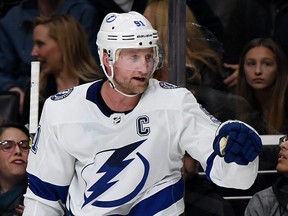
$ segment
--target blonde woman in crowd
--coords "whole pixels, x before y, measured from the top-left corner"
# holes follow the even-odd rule
[[[70,15],[65,14],[63,15],[57,15],[50,17],[38,17],[35,22],[33,34],[34,45],[32,51],[32,55],[40,61],[41,72],[40,77],[40,112],[46,98],[59,92],[87,82],[93,81],[101,76],[100,70],[96,62],[91,53],[86,32],[76,19]],[[23,116],[23,122],[27,124],[29,109],[29,93],[26,99]]]
[[[212,49],[211,45],[220,45],[220,43],[211,32],[204,27],[197,24],[197,21],[193,13],[187,5],[186,7],[186,75],[188,83],[205,85],[217,89],[226,90],[223,81],[224,73],[221,58],[221,54]],[[155,75],[155,77],[161,80],[168,80],[168,74],[167,70],[168,62],[168,37],[169,33],[168,14],[168,0],[150,0],[144,13],[144,16],[150,21],[152,25],[159,33],[159,41],[163,46],[165,53],[165,59],[164,66],[161,72],[158,71]]]

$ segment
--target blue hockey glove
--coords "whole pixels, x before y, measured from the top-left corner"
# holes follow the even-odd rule
[[[213,143],[213,147],[216,154],[224,158],[225,162],[228,163],[235,162],[240,165],[246,165],[250,162],[254,160],[259,154],[262,147],[262,143],[261,139],[256,131],[251,127],[243,122],[234,120],[236,121],[227,121],[221,124],[216,133],[216,136]]]

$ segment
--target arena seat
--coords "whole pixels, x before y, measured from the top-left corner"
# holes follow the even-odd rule
[[[15,92],[8,91],[6,92],[0,92],[0,121],[3,122],[17,122],[20,120],[19,107],[19,93]]]

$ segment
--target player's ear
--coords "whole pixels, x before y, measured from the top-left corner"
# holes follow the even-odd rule
[[[109,67],[109,63],[110,64],[108,59],[108,55],[105,51],[103,54],[103,63],[106,68]]]

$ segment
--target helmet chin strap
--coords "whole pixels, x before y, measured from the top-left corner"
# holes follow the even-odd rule
[[[134,97],[138,95],[139,95],[139,93],[133,94],[127,94],[123,92],[116,88],[116,87],[113,81],[114,74],[114,70],[112,65],[109,65],[111,69],[111,76],[108,75],[104,66],[103,69],[107,78],[108,78],[109,83],[110,87],[122,95],[130,98]]]
[[[108,80],[111,88],[118,92],[119,93],[124,96],[129,97],[131,98],[136,96],[140,94],[139,93],[133,94],[127,94],[123,92],[116,88],[114,83],[113,82],[113,78],[111,77],[109,77]]]

